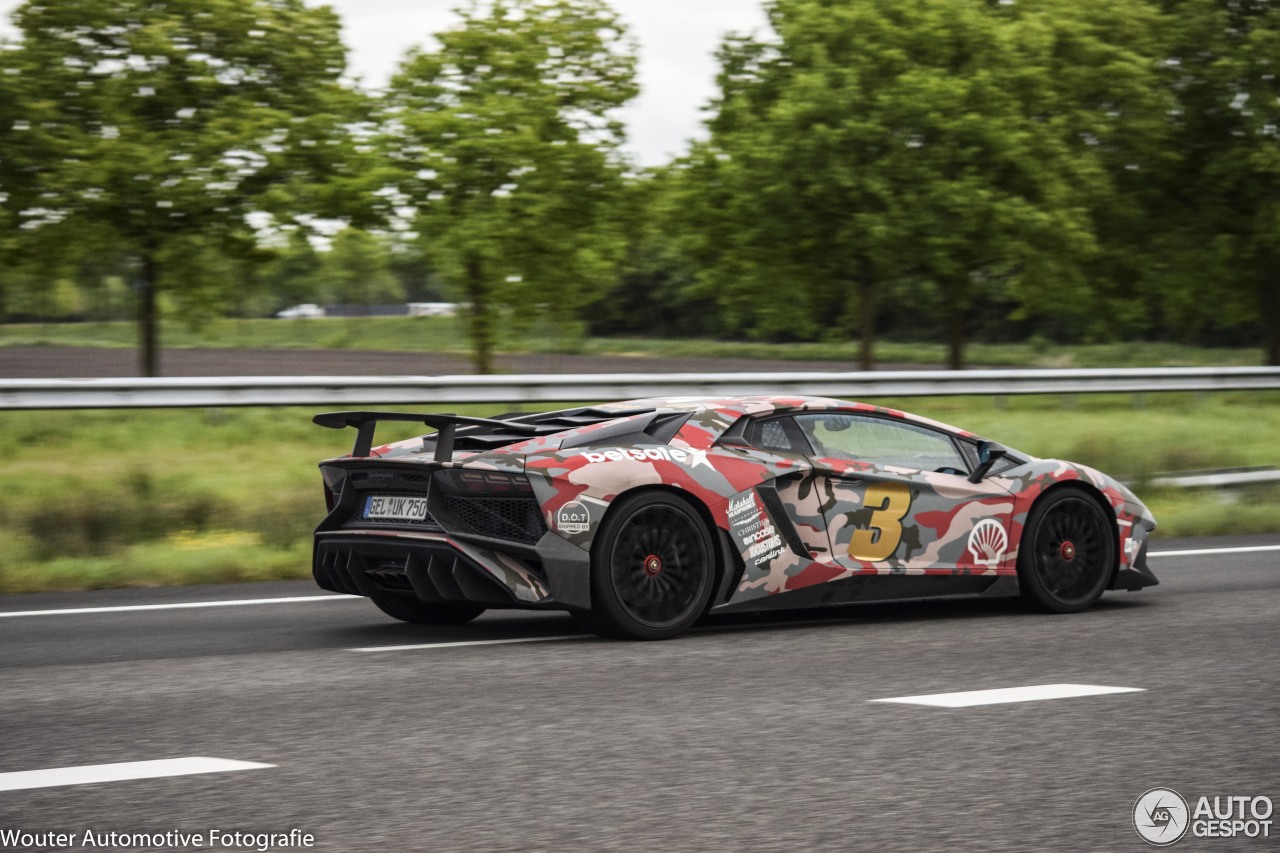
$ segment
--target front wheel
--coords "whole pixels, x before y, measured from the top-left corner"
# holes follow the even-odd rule
[[[401,621],[429,625],[460,625],[472,620],[484,612],[485,607],[466,603],[444,603],[426,602],[416,598],[394,594],[378,594],[370,597],[374,604],[385,613]]]
[[[1093,606],[1104,592],[1116,565],[1116,549],[1111,522],[1100,504],[1088,494],[1076,488],[1062,488],[1043,498],[1033,507],[1024,530],[1018,558],[1018,577],[1024,599],[1036,609],[1059,613],[1078,612]]]
[[[714,579],[714,549],[707,525],[689,502],[678,496],[659,492],[642,492],[621,499],[613,506],[594,542],[591,561],[592,611],[582,623],[600,635],[643,640],[667,639],[682,633],[701,616],[709,601]]]

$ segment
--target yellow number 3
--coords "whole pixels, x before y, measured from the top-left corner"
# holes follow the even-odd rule
[[[902,520],[910,508],[911,496],[908,486],[901,483],[876,483],[867,487],[863,505],[874,509],[867,528],[858,528],[853,531],[848,550],[849,556],[857,560],[872,562],[883,561],[892,556],[899,546],[903,533]]]

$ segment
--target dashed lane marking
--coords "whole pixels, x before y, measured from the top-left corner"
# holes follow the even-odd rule
[[[1280,545],[1271,545],[1267,546],[1255,546],[1224,548],[1180,550],[1151,552],[1148,556],[1157,557],[1182,556],[1198,556],[1224,554],[1254,553],[1259,552],[1280,551]]]
[[[961,708],[985,705],[1047,700],[1133,692],[1145,692],[1144,688],[1116,687],[1075,684],[1051,684],[1043,685],[911,696],[870,700],[871,702],[912,704],[948,708]]]
[[[529,643],[572,640],[594,639],[594,635],[579,634],[575,635],[549,636],[465,641],[460,641],[407,645],[366,647],[348,649],[348,651],[365,653],[399,651],[427,650],[475,646]]]
[[[293,604],[353,600],[363,598],[359,596],[333,594],[312,596],[196,602],[189,602],[143,605],[130,605],[4,612],[0,612],[0,618],[88,614],[224,607],[276,604]]]
[[[16,772],[0,773],[0,791],[9,791],[191,775],[270,768],[276,766],[271,764],[204,757],[180,758],[80,766]]]

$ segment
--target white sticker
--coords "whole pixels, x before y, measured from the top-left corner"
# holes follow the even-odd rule
[[[1002,559],[1008,548],[1008,535],[1003,525],[995,519],[987,518],[979,522],[971,532],[966,550],[973,554],[976,566],[993,567]]]
[[[572,535],[584,533],[590,531],[590,516],[587,507],[578,501],[571,501],[560,508],[556,515],[556,528],[558,532]]]

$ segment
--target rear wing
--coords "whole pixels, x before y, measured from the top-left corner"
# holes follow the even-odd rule
[[[501,432],[517,436],[534,436],[546,433],[547,428],[534,424],[452,414],[431,414],[396,412],[350,411],[317,414],[313,419],[314,424],[333,429],[356,428],[357,434],[351,456],[356,457],[368,457],[372,451],[375,428],[379,421],[419,423],[434,428],[438,431],[429,438],[435,438],[434,462],[447,462],[452,459],[455,431],[459,425],[489,427]]]

